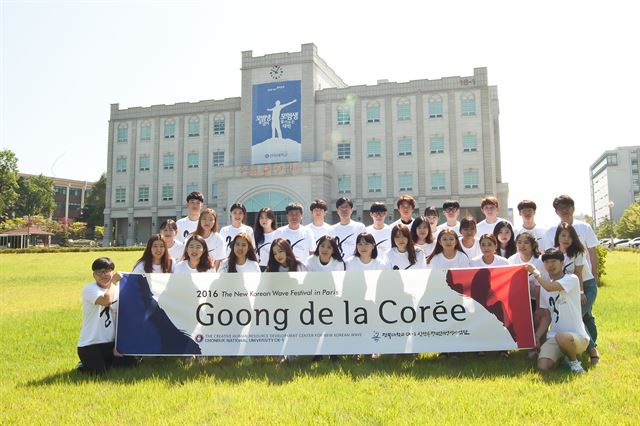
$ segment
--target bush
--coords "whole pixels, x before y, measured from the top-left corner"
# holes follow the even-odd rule
[[[129,246],[125,247],[34,247],[19,249],[4,249],[0,250],[0,254],[7,254],[52,253],[75,252],[95,252],[118,251],[142,251],[146,248],[143,246]]]
[[[601,282],[601,277],[606,274],[606,257],[608,253],[607,249],[599,245],[595,246],[598,257],[598,274],[597,281],[599,285]]]

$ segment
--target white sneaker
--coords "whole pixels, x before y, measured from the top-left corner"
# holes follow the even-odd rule
[[[579,360],[574,360],[576,361],[570,361],[569,363],[570,369],[573,373],[582,374],[587,372],[583,369],[583,368]]]

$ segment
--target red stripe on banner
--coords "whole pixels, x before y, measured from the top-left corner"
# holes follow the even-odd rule
[[[535,346],[535,341],[528,283],[528,275],[524,266],[494,268],[449,270],[447,276],[447,282],[450,288],[461,294],[471,298],[483,306],[500,320],[509,332],[519,348],[531,348]]]

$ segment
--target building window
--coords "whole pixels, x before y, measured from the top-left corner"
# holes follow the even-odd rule
[[[413,191],[413,175],[411,174],[400,174],[399,177],[399,191],[404,192]]]
[[[382,179],[380,175],[369,175],[367,178],[368,193],[380,193],[382,190],[381,186],[382,182]]]
[[[431,173],[431,187],[432,191],[444,190],[445,188],[445,173],[441,172],[435,172]]]
[[[150,157],[148,154],[144,154],[139,156],[139,171],[149,171],[150,169]]]
[[[117,133],[117,142],[121,143],[129,141],[128,140],[128,126],[125,124],[121,124],[118,126]]]
[[[351,177],[349,176],[339,176],[338,179],[338,193],[343,194],[347,193],[351,193]]]
[[[477,138],[475,134],[471,133],[468,133],[463,135],[463,151],[466,152],[476,152],[477,150]]]
[[[350,123],[350,108],[347,106],[339,106],[337,110],[337,124],[340,125],[349,125]]]
[[[56,195],[66,195],[67,191],[67,188],[62,186],[55,186],[55,191]]]
[[[225,157],[224,152],[225,151],[217,151],[213,152],[213,167],[219,167],[224,166]]]
[[[188,136],[191,137],[199,136],[200,132],[200,122],[199,118],[195,117],[191,117],[189,120],[188,125]]]
[[[123,173],[127,172],[127,157],[125,156],[118,156],[116,160],[116,172],[119,173]]]
[[[382,141],[373,139],[374,140],[371,140],[367,141],[367,157],[370,158],[376,158],[381,157],[381,142]]]
[[[193,192],[198,192],[199,190],[199,186],[197,183],[193,182],[189,183],[188,183],[186,187],[186,193],[189,194]]]
[[[173,170],[174,168],[175,158],[173,153],[165,153],[163,156],[163,169],[166,170]]]
[[[614,166],[618,165],[618,161],[617,154],[615,153],[611,154],[607,154],[607,165],[610,166]]]
[[[219,197],[219,187],[217,183],[213,183],[215,184],[212,184],[211,194],[211,198],[216,201]]]
[[[397,103],[397,113],[398,121],[404,121],[411,120],[411,103],[409,99],[405,98],[400,98]]]
[[[225,116],[223,115],[218,115],[214,117],[214,121],[213,130],[214,135],[223,135],[225,132]]]
[[[461,100],[461,104],[462,116],[476,116],[476,110],[475,97],[471,92],[462,96]]]
[[[173,196],[174,198],[173,191],[173,186],[171,185],[163,185],[162,190],[162,200],[165,201],[173,201]]]
[[[442,97],[438,95],[439,96],[433,96],[429,98],[429,118],[441,118],[443,115],[443,106]]]
[[[350,154],[351,150],[350,147],[350,143],[339,143],[337,147],[337,159],[350,159]]]
[[[175,122],[173,119],[169,119],[164,122],[164,138],[167,139],[171,139],[175,138]]]
[[[369,102],[367,105],[367,122],[370,123],[376,123],[380,122],[380,106],[379,102],[375,101],[373,102]]]
[[[70,197],[80,197],[82,194],[82,190],[77,188],[70,188],[69,191]]]
[[[147,186],[140,186],[138,189],[138,202],[148,202],[149,200],[149,187]]]
[[[444,137],[440,135],[432,135],[430,138],[430,154],[444,153]]]
[[[115,190],[115,202],[118,203],[125,203],[126,201],[126,188],[124,187],[117,187]]]
[[[191,152],[187,154],[187,167],[190,168],[198,168],[199,166],[199,153],[197,152]]]
[[[467,189],[472,189],[479,188],[479,175],[477,171],[465,171],[464,174],[463,178],[464,182],[464,188]]]
[[[411,156],[412,154],[412,142],[411,138],[405,137],[403,137],[398,139],[398,155],[401,156]]]
[[[147,141],[151,140],[151,124],[148,122],[144,122],[141,127],[140,140],[143,141]]]

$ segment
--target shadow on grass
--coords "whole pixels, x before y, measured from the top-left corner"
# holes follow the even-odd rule
[[[540,381],[551,384],[571,381],[577,378],[562,364],[557,370],[543,374],[537,371],[535,361],[528,360],[526,351],[509,354],[509,359],[503,359],[496,353],[489,353],[480,359],[475,353],[460,353],[454,358],[442,359],[433,354],[411,355],[384,355],[378,359],[371,359],[367,356],[360,361],[348,356],[340,357],[340,361],[332,361],[326,356],[320,361],[312,361],[311,356],[302,356],[283,364],[279,364],[276,357],[252,357],[250,364],[240,357],[209,357],[188,362],[181,358],[145,358],[139,367],[112,369],[100,377],[80,373],[74,369],[27,382],[19,386],[27,388],[62,384],[81,385],[91,383],[135,384],[150,379],[163,381],[173,385],[205,380],[239,384],[248,381],[264,382],[273,385],[286,384],[300,377],[320,377],[332,375],[347,377],[354,381],[376,377],[393,377],[423,380],[442,378],[454,378],[483,380],[489,378],[520,378],[530,375],[532,381]]]

